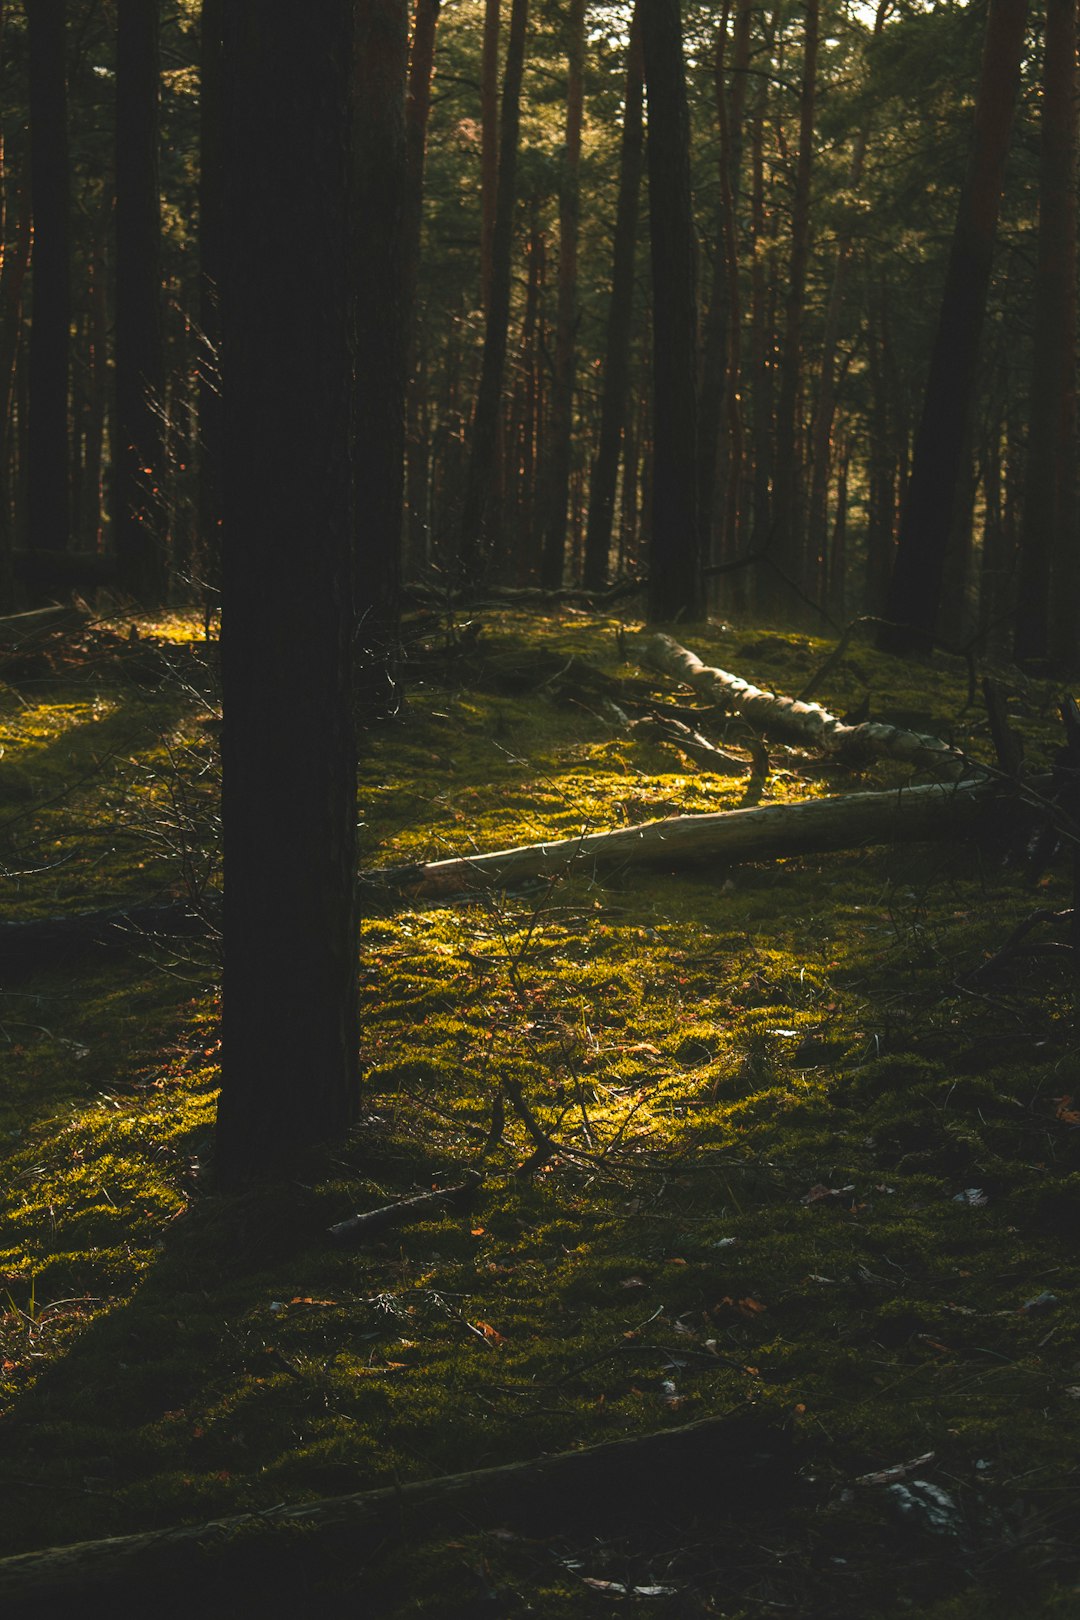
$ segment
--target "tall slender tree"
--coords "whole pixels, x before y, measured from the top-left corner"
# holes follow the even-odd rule
[[[164,486],[164,362],[161,277],[161,223],[159,170],[160,68],[160,0],[118,0],[116,86],[116,316],[115,359],[116,404],[113,438],[113,528],[120,586],[145,606],[158,605],[164,598],[166,576]]]
[[[584,71],[586,36],[586,0],[569,0],[567,15],[567,104],[565,138],[559,185],[559,249],[554,369],[546,462],[541,493],[543,537],[540,583],[550,591],[562,585],[566,545],[566,523],[572,461],[577,328],[579,316],[578,281],[582,133],[584,106]]]
[[[649,556],[649,618],[655,621],[702,618],[705,610],[697,496],[698,413],[697,383],[696,239],[692,207],[689,122],[679,0],[642,0],[643,45],[648,104],[648,159],[653,299],[653,438],[652,523]]]
[[[1043,76],[1039,223],[1028,444],[1014,647],[1018,660],[1043,659],[1050,651],[1051,595],[1063,597],[1071,632],[1054,651],[1074,663],[1077,640],[1076,549],[1076,259],[1077,0],[1047,0]]]
[[[207,604],[221,589],[222,372],[220,293],[224,244],[224,162],[223,139],[224,114],[222,64],[225,0],[202,0],[200,37],[199,144],[199,344],[197,354],[199,446],[199,563]]]
[[[363,529],[357,555],[359,601],[363,603],[357,672],[365,704],[382,711],[395,705],[394,668],[399,614],[404,488],[406,355],[408,322],[406,273],[407,151],[405,114],[408,26],[408,0],[367,0],[357,11],[356,86],[354,119],[356,250],[358,313],[358,387],[356,409],[358,508],[363,514]]]
[[[67,0],[26,0],[30,48],[31,201],[33,214],[32,315],[30,346],[28,478],[29,544],[35,550],[64,550],[69,541],[69,360],[71,316],[69,219],[70,183],[66,73]]]
[[[636,0],[630,26],[624,98],[616,220],[612,254],[611,291],[605,338],[599,431],[590,482],[583,583],[590,591],[602,588],[607,580],[620,453],[626,425],[632,330],[635,266],[641,181],[644,162],[644,67],[641,45],[640,0]]]
[[[225,380],[223,683],[225,931],[223,1078],[216,1137],[216,1173],[225,1190],[290,1168],[304,1147],[340,1136],[355,1116],[358,1092],[358,1021],[355,751],[353,696],[356,357],[354,345],[350,105],[354,82],[354,8],[334,0],[313,0],[301,29],[289,7],[230,0],[225,16],[226,230],[223,289]],[[289,736],[289,765],[282,769],[282,732]]]
[[[945,552],[953,524],[974,395],[1004,173],[1019,80],[1027,15],[1027,0],[990,0],[967,175],[961,194],[927,380],[885,615],[890,624],[879,632],[879,646],[902,654],[927,649],[933,644],[944,570]]]
[[[409,54],[409,72],[406,111],[407,184],[406,189],[403,288],[404,316],[407,328],[406,486],[407,490],[407,523],[404,566],[426,562],[429,552],[429,447],[425,421],[426,378],[417,376],[419,321],[417,298],[422,232],[425,161],[440,0],[416,0]]]
[[[479,389],[473,419],[469,457],[459,529],[459,566],[466,577],[476,578],[486,567],[494,541],[487,529],[487,517],[496,474],[501,398],[504,378],[510,308],[513,235],[520,122],[520,100],[528,19],[528,0],[512,0],[501,104],[498,182],[492,242],[492,266]]]

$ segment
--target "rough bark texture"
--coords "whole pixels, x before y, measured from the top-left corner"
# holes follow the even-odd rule
[[[615,830],[420,865],[368,871],[361,876],[372,887],[397,889],[415,897],[453,896],[490,888],[510,888],[539,879],[549,880],[568,875],[579,867],[667,867],[707,863],[713,866],[877,844],[958,836],[973,828],[993,803],[993,788],[988,782],[968,782],[953,784],[932,783],[890,791],[860,793],[709,814],[673,817]]]
[[[516,198],[516,176],[520,121],[520,98],[529,0],[513,0],[502,94],[497,198],[492,243],[492,265],[480,383],[472,426],[471,443],[460,527],[459,564],[464,577],[475,579],[485,571],[494,539],[485,528],[497,468],[498,432],[505,367],[510,306],[513,233]]]
[[[222,468],[222,372],[220,290],[224,244],[222,52],[225,0],[203,0],[201,15],[199,112],[199,256],[200,334],[197,355],[199,451],[198,522],[199,527],[197,561],[205,600],[216,597],[221,588],[222,544],[221,490]]]
[[[742,716],[765,735],[856,758],[890,757],[952,780],[977,769],[964,755],[940,740],[876,721],[850,726],[817,704],[767,692],[726,671],[705,665],[694,653],[664,635],[644,633],[630,642],[641,662],[659,670],[688,685],[728,711]]]
[[[117,238],[115,368],[116,408],[113,426],[113,528],[121,588],[145,606],[160,604],[165,591],[165,514],[161,491],[164,474],[164,364],[161,297],[161,239],[159,177],[159,47],[160,17],[158,0],[117,0],[116,129]]]
[[[976,105],[972,150],[953,235],[940,314],[932,354],[885,616],[897,628],[881,630],[878,643],[886,650],[903,653],[927,649],[933,644],[944,567],[973,401],[1004,172],[1024,44],[1028,0],[991,0]]]
[[[679,0],[642,0],[642,27],[648,103],[648,159],[653,296],[653,466],[649,609],[651,621],[700,620],[705,610],[697,500],[698,408],[696,380],[697,356],[696,243],[691,194],[689,126]]]
[[[32,548],[65,549],[69,541],[68,385],[71,307],[69,283],[69,170],[66,75],[66,0],[27,0],[30,46],[31,197],[33,216],[32,304],[29,365],[30,391],[28,458],[28,543]]]
[[[690,1514],[735,1513],[774,1503],[792,1488],[793,1466],[789,1432],[745,1408],[673,1428],[526,1461],[198,1524],[44,1550],[0,1560],[0,1598],[9,1613],[69,1617],[72,1603],[109,1603],[113,1613],[130,1612],[133,1592],[147,1599],[146,1612],[160,1617],[282,1612],[286,1596],[297,1613],[335,1613],[334,1595],[321,1585],[348,1570],[352,1580],[384,1543],[420,1537],[447,1523],[521,1525],[531,1536],[582,1524],[619,1531],[640,1523],[671,1525]]]
[[[226,355],[224,505],[226,533],[222,649],[224,701],[223,790],[225,897],[223,1084],[218,1116],[216,1168],[224,1188],[283,1170],[306,1145],[341,1135],[355,1114],[358,1084],[355,743],[352,704],[355,354],[353,340],[349,113],[354,41],[352,8],[324,2],[317,22],[299,29],[290,8],[237,0],[226,9],[226,236],[223,314]],[[289,737],[289,768],[282,767],[281,736]]]
[[[643,106],[644,76],[640,28],[640,1],[636,0],[631,22],[625,88],[617,207],[612,259],[611,297],[608,312],[597,451],[590,478],[583,584],[589,590],[601,589],[607,581],[620,452],[626,421],[640,191],[644,157]]]

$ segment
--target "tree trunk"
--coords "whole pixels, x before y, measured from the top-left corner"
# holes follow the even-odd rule
[[[562,585],[566,551],[567,517],[572,460],[577,325],[579,317],[577,289],[580,206],[580,171],[584,104],[585,0],[569,0],[567,19],[567,109],[564,153],[559,188],[559,257],[554,367],[550,418],[542,493],[543,531],[540,585],[546,589],[557,589]]]
[[[653,299],[653,471],[648,613],[651,621],[700,620],[705,612],[697,495],[698,412],[697,377],[696,241],[691,192],[689,128],[679,0],[641,0],[644,58],[648,100],[648,158]]]
[[[1060,650],[1072,664],[1076,647],[1076,456],[1076,74],[1077,0],[1047,0],[1042,96],[1039,223],[1027,461],[1014,645],[1017,661],[1043,660],[1048,653],[1052,599],[1065,602],[1061,620],[1069,627]]]
[[[1002,185],[1024,44],[1028,0],[990,0],[968,171],[959,204],[910,479],[905,498],[886,617],[894,627],[880,630],[879,647],[902,654],[929,649],[933,644],[942,584],[945,553],[954,519],[957,484],[961,474],[977,378],[980,344],[989,286]]]
[[[31,195],[33,216],[32,306],[29,365],[30,375],[28,466],[28,544],[35,549],[62,550],[68,548],[70,523],[69,410],[70,289],[69,204],[70,174],[68,144],[66,71],[66,0],[27,0],[30,52]]]
[[[581,1526],[610,1533],[641,1523],[677,1524],[696,1512],[724,1516],[776,1503],[791,1488],[793,1464],[789,1434],[783,1427],[745,1408],[674,1427],[518,1462],[226,1518],[24,1554],[0,1560],[0,1598],[10,1609],[47,1620],[70,1615],[73,1601],[121,1614],[136,1593],[139,1609],[168,1620],[197,1611],[215,1620],[240,1613],[339,1613],[340,1581],[347,1577],[350,1612],[355,1608],[365,1568],[387,1542],[415,1544],[441,1527],[468,1524],[519,1525],[532,1537]]]
[[[435,54],[436,33],[441,0],[416,0],[410,49],[406,120],[407,183],[404,258],[404,302],[408,336],[408,356],[406,366],[406,460],[407,526],[405,536],[405,569],[415,568],[426,563],[430,557],[429,450],[424,420],[428,379],[426,364],[419,360],[420,347],[417,293],[422,234],[425,160]]]
[[[933,783],[889,791],[860,793],[709,814],[673,817],[615,830],[413,866],[363,872],[361,880],[377,888],[393,888],[414,897],[444,897],[568,876],[581,867],[673,867],[700,862],[716,865],[763,860],[877,844],[966,836],[984,816],[991,825],[999,808],[994,784],[970,781],[957,784]]]
[[[408,0],[367,0],[358,10],[353,136],[357,167],[353,207],[357,236],[355,248],[358,322],[357,378],[359,383],[354,424],[357,447],[357,509],[363,519],[357,554],[357,601],[361,604],[356,669],[362,708],[384,713],[397,706],[396,677],[404,507],[405,397],[409,315],[406,299],[406,224],[407,151],[405,117],[408,23]]]
[[[224,968],[223,1082],[217,1122],[216,1175],[224,1190],[288,1171],[306,1146],[340,1137],[355,1116],[358,1094],[358,1020],[355,747],[353,712],[356,364],[352,314],[355,301],[349,107],[355,79],[353,7],[329,5],[300,29],[290,8],[232,0],[225,16],[225,250],[222,307],[225,345],[223,678]],[[289,767],[281,765],[282,728],[289,736]],[[285,632],[294,656],[280,656]]]
[[[803,515],[802,511],[798,411],[802,365],[803,323],[811,229],[810,213],[819,26],[819,0],[805,0],[804,48],[800,98],[800,126],[791,221],[791,255],[788,269],[783,353],[781,359],[776,424],[775,477],[769,557],[767,596],[772,609],[787,618],[806,612],[802,594],[806,581]]]
[[[16,482],[15,427],[16,361],[23,328],[22,317],[23,290],[31,253],[31,217],[25,176],[16,179],[10,148],[2,146],[3,136],[0,130],[0,167],[4,189],[4,214],[8,229],[0,276],[0,610],[12,606],[12,554],[16,509],[13,498]]]
[[[607,583],[620,452],[626,431],[634,292],[634,276],[644,144],[643,100],[644,71],[641,47],[640,0],[636,0],[630,26],[620,157],[619,185],[612,259],[611,291],[606,330],[598,444],[590,480],[583,583],[587,589],[600,589]]]
[[[165,480],[163,423],[164,365],[161,293],[161,234],[159,180],[159,0],[117,0],[116,129],[117,240],[115,369],[116,403],[113,438],[113,531],[121,588],[146,607],[159,606],[165,595],[166,539],[161,491]]]
[[[492,266],[480,383],[472,425],[471,442],[460,527],[459,566],[466,579],[477,580],[485,572],[496,538],[488,531],[487,518],[496,480],[499,428],[508,334],[521,96],[529,0],[513,0],[502,94],[497,200],[492,241]]]
[[[501,0],[485,0],[481,71],[481,306],[487,312],[491,296],[499,163],[498,102],[499,43],[501,14]]]
[[[220,598],[222,557],[222,374],[220,288],[222,273],[224,220],[223,173],[223,118],[222,50],[225,0],[203,0],[201,11],[199,124],[199,333],[196,367],[198,383],[198,521],[197,554],[205,612]]]

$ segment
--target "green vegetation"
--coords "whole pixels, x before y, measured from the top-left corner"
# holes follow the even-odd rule
[[[584,1579],[671,1589],[640,1604],[670,1614],[934,1615],[935,1620],[1076,1613],[1075,1462],[1080,1413],[1079,1092],[1069,965],[1062,954],[1018,955],[973,987],[964,980],[1035,907],[1068,904],[1064,866],[1051,867],[1035,895],[990,845],[867,851],[718,871],[615,875],[461,906],[402,904],[364,922],[364,1119],[353,1140],[285,1185],[226,1201],[205,1190],[218,1061],[216,967],[210,946],[145,944],[118,959],[75,958],[30,981],[7,975],[0,1010],[0,1344],[2,1544],[5,1552],[234,1513],[537,1455],[755,1404],[794,1425],[797,1476],[790,1502],[717,1528],[712,1514],[610,1544],[581,1529],[557,1541],[473,1528],[385,1556],[361,1577],[373,1613],[607,1613],[612,1596]],[[402,715],[368,737],[360,784],[366,865],[396,863],[737,803],[743,784],[710,776],[671,748],[626,741],[587,696],[570,703],[534,672],[579,655],[627,680],[611,624],[504,615],[489,620],[471,651],[448,654],[442,633],[417,646]],[[212,835],[214,734],[204,653],[179,621],[130,643],[100,627],[2,672],[0,799],[9,919],[182,894]],[[986,727],[958,659],[913,668],[856,644],[816,696],[840,712],[869,694],[874,716],[905,715],[986,757]],[[500,1084],[516,1083],[561,1151],[523,1177],[533,1145],[510,1110],[473,1204],[346,1252],[329,1245],[329,1224],[479,1167]],[[704,656],[778,691],[802,687],[830,649],[808,637],[708,625],[683,637]],[[859,776],[775,748],[766,800],[896,780],[896,767]],[[931,1453],[915,1474],[946,1492],[953,1512],[942,1532],[861,1476]],[[1053,691],[1028,682],[1011,705],[1035,764],[1055,747]]]

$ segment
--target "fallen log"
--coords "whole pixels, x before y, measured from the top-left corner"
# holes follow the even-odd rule
[[[60,628],[67,628],[86,622],[89,616],[85,611],[72,604],[64,605],[49,606],[0,618],[0,647],[15,647],[44,634]]]
[[[175,939],[204,937],[214,927],[210,916],[193,910],[186,901],[168,904],[132,906],[70,915],[0,923],[0,972],[7,976],[50,970],[66,963],[74,956],[125,953],[151,941],[159,943]]]
[[[664,634],[641,632],[626,641],[643,665],[657,670],[690,687],[729,712],[741,716],[767,736],[816,748],[856,762],[882,757],[895,759],[949,780],[985,774],[977,764],[943,740],[881,722],[869,721],[850,726],[819,705],[764,690],[722,669],[705,665],[697,655]]]
[[[996,786],[987,782],[932,783],[886,791],[858,793],[707,814],[670,817],[635,826],[428,863],[367,870],[360,877],[368,887],[406,891],[420,897],[447,896],[484,888],[509,888],[532,880],[557,878],[583,866],[671,866],[707,862],[720,865],[884,843],[920,841],[959,835],[970,829],[999,801]]]
[[[152,1592],[154,1615],[257,1613],[256,1600],[270,1601],[269,1613],[284,1613],[276,1600],[299,1585],[308,1603],[325,1580],[362,1580],[363,1566],[383,1545],[430,1534],[448,1524],[499,1527],[517,1524],[537,1535],[560,1529],[619,1531],[645,1522],[666,1526],[689,1517],[773,1506],[785,1498],[794,1476],[789,1428],[765,1419],[750,1407],[669,1429],[515,1463],[189,1525],[41,1550],[0,1559],[0,1609],[6,1615],[70,1615],[71,1600],[92,1597],[96,1613],[104,1602],[122,1600],[121,1612],[132,1612],[132,1595]]]

